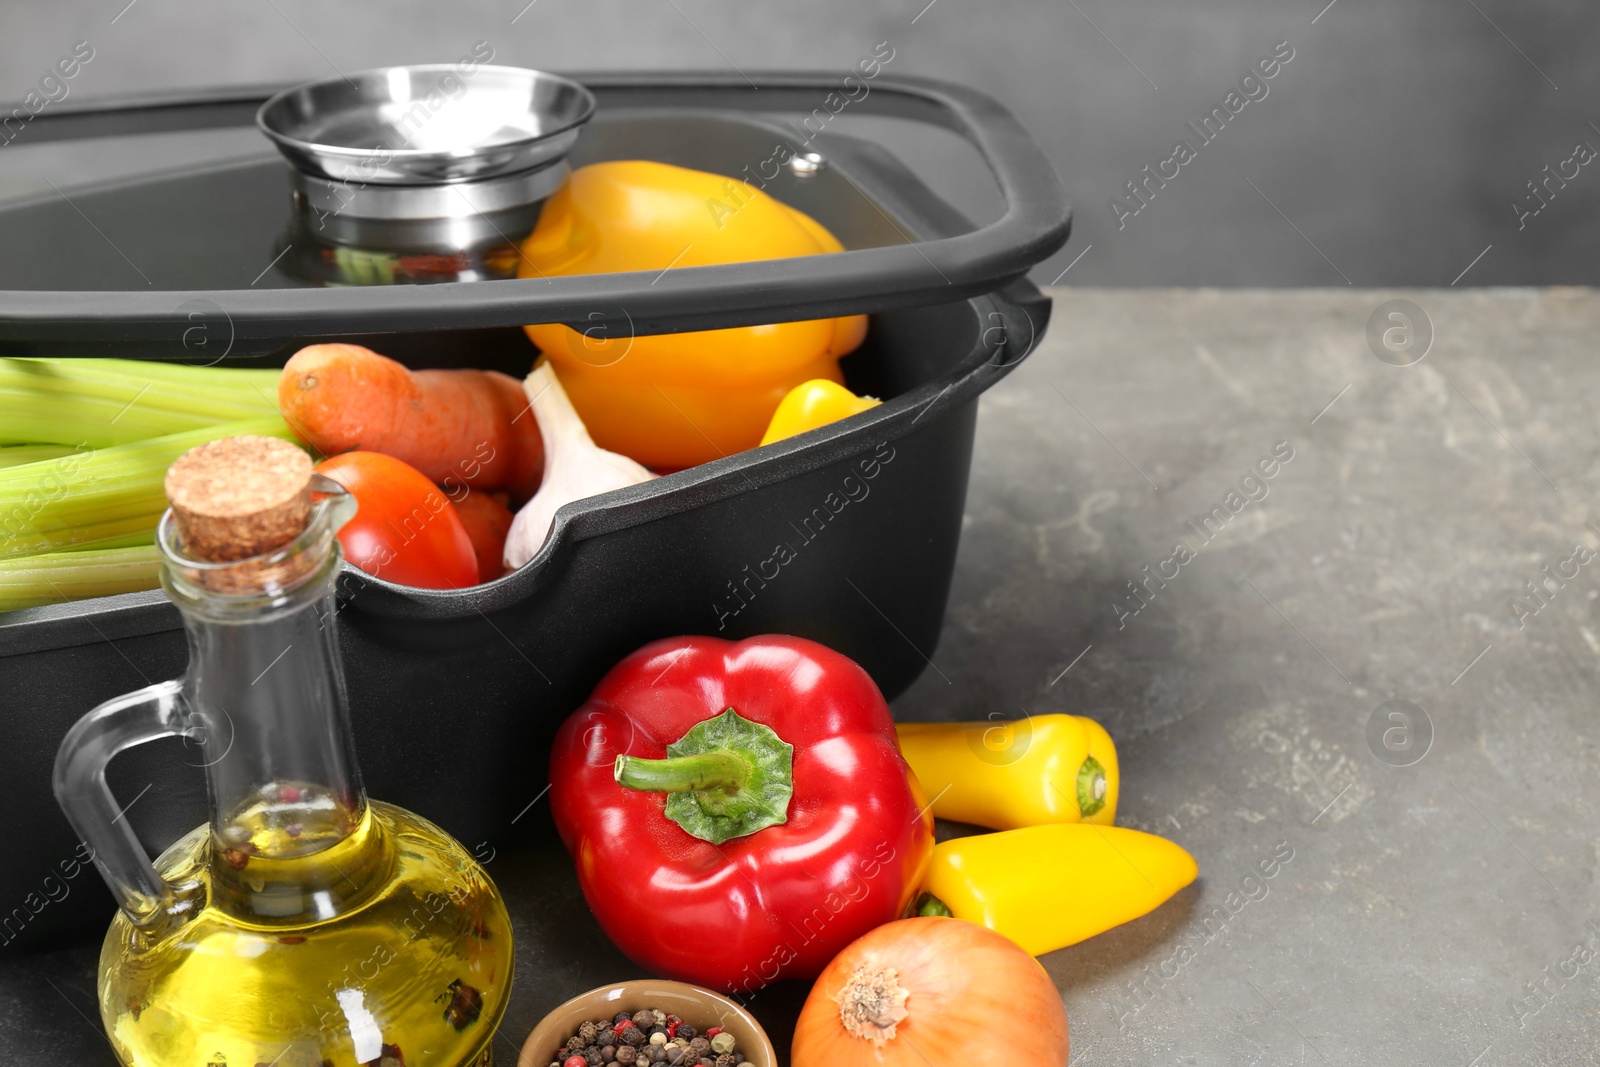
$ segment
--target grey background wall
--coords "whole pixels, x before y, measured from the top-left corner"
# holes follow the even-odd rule
[[[11,0],[0,8],[0,97],[17,101],[56,58],[84,39],[96,53],[70,87],[77,99],[177,88],[302,80],[369,66],[454,59],[480,38],[493,44],[496,61],[561,70],[652,67],[845,69],[883,40],[896,50],[890,69],[957,79],[996,95],[1017,112],[1055,161],[1078,210],[1074,239],[1037,277],[1082,285],[1448,285],[1529,284],[1600,283],[1600,165],[1574,159],[1577,143],[1600,149],[1600,11],[1582,0],[1291,0],[1146,0],[933,0],[775,4],[698,0],[461,0],[452,3],[242,0]],[[1280,41],[1294,54],[1209,144],[1189,132]],[[909,150],[974,214],[990,210],[982,177],[941,140]],[[1197,153],[1132,216],[1109,206],[1146,164],[1156,168],[1184,137]],[[37,187],[62,158],[18,142],[0,151],[0,194]],[[125,158],[154,166],[160,154],[129,144]],[[1560,171],[1545,187],[1549,204],[1533,199],[1527,184]],[[51,180],[86,178],[83,163]]]

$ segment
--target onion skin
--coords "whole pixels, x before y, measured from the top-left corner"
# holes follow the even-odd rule
[[[958,1067],[1064,1067],[1070,1055],[1067,1017],[1059,992],[1038,962],[1005,937],[975,924],[954,918],[918,917],[881,925],[845,948],[818,977],[797,1020],[791,1054],[791,1067]],[[887,976],[904,992],[903,1017],[894,1023],[892,1038],[858,1036],[846,1027],[845,1014],[860,1002],[851,993]],[[996,1026],[1004,1027],[1004,1040],[996,1038]]]

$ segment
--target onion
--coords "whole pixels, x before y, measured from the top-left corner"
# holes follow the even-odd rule
[[[791,1056],[792,1067],[1012,1067],[1061,1067],[1069,1058],[1068,1022],[1060,994],[1038,962],[1008,939],[979,925],[952,918],[920,917],[892,922],[868,932],[837,955],[815,982],[796,1024]]]

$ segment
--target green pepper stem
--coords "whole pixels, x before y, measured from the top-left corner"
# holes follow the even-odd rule
[[[914,905],[915,915],[925,917],[935,916],[946,917],[953,917],[953,913],[943,901],[929,892],[923,891]]]
[[[729,794],[738,794],[748,782],[751,775],[751,765],[747,759],[733,751],[722,749],[694,755],[652,759],[623,755],[617,757],[614,766],[614,779],[624,787],[644,791],[673,793],[721,790]]]

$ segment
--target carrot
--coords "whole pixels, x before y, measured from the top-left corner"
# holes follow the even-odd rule
[[[457,513],[466,527],[478,561],[480,583],[494,580],[504,574],[503,554],[505,541],[514,517],[505,503],[490,493],[468,490],[461,498],[453,502]]]
[[[401,364],[359,345],[319,344],[301,349],[287,362],[278,383],[278,403],[285,421],[320,451],[330,455],[357,449],[384,453],[404,461],[447,489],[463,485],[485,490],[505,489],[519,502],[533,495],[543,471],[543,447],[537,424],[518,381],[500,372],[465,369],[411,371]]]

